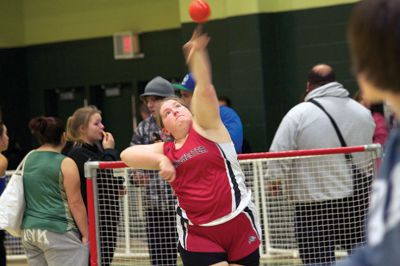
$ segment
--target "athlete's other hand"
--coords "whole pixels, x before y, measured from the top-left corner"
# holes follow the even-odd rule
[[[162,177],[168,182],[171,182],[175,180],[176,174],[175,168],[171,162],[167,157],[165,157],[160,161],[159,166],[159,170],[160,168],[159,175]]]

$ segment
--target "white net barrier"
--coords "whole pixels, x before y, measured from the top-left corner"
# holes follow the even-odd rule
[[[346,160],[344,154],[311,155],[276,158],[265,158],[240,160],[248,188],[252,191],[253,200],[258,209],[263,236],[260,254],[263,261],[270,265],[296,265],[331,262],[348,255],[355,247],[364,243],[363,227],[368,206],[370,182],[376,174],[376,161],[380,150],[376,149],[354,153],[352,161]],[[167,184],[161,180],[155,172],[106,165],[106,169],[92,168],[87,175],[93,183],[94,216],[90,217],[96,237],[96,246],[91,242],[91,248],[97,248],[98,265],[182,265],[175,246],[177,242],[173,194]],[[19,241],[8,237],[6,243],[9,257],[23,253]],[[127,190],[124,194],[117,185],[122,179]],[[352,165],[357,166],[352,171]],[[95,253],[91,250],[92,257]]]
[[[377,149],[368,151],[353,153],[351,159],[342,154],[314,155],[279,158],[268,158],[241,160],[242,169],[245,175],[248,188],[252,190],[253,200],[258,207],[263,233],[263,239],[260,251],[262,259],[268,263],[276,263],[280,265],[296,265],[332,262],[349,254],[356,247],[364,244],[365,238],[363,229],[368,206],[370,184],[376,172]],[[114,265],[173,265],[180,264],[179,255],[176,260],[176,248],[172,245],[177,241],[174,226],[175,215],[172,206],[168,185],[161,181],[156,172],[139,170],[135,171],[128,168],[112,169],[114,176],[123,177],[128,190],[119,200],[120,212],[115,254],[109,254],[105,257],[113,257]],[[99,170],[93,175],[99,177],[105,174],[104,170]],[[108,228],[99,228],[98,233],[106,232]],[[103,258],[105,254],[100,251],[100,258],[104,264]],[[97,192],[97,198],[105,196]],[[100,220],[109,218],[100,216]]]
[[[370,184],[376,174],[376,156],[374,152],[354,153],[354,165],[350,160],[346,160],[343,154],[334,155],[304,156],[270,159],[260,159],[254,162],[246,161],[256,167],[253,173],[244,167],[247,176],[253,176],[252,189],[256,191],[257,182],[259,182],[259,192],[254,194],[256,203],[259,208],[264,235],[262,254],[273,261],[279,261],[288,265],[300,265],[327,264],[332,263],[351,252],[357,247],[365,244],[364,228],[365,220],[368,208]]]
[[[94,182],[95,194],[97,201],[97,233],[100,244],[99,250],[101,265],[109,265],[110,259],[114,258],[112,264],[119,265],[176,265],[177,261],[177,240],[175,206],[175,199],[171,189],[168,184],[159,178],[156,171],[134,170],[126,168],[98,170],[96,174],[96,181],[100,179],[109,179],[109,176],[117,177],[121,177],[125,180],[124,184],[127,189],[125,193],[121,193],[112,188],[103,188],[96,191],[96,182]],[[110,213],[106,209],[119,209],[118,214],[113,215],[113,221],[118,221],[118,227],[113,227],[110,223]],[[108,200],[101,200],[106,194],[108,199],[111,195],[118,195],[119,201],[113,201],[111,205]],[[110,232],[115,232],[117,239],[101,237],[105,234],[110,235]],[[115,250],[110,249],[106,250],[102,246],[115,246]]]

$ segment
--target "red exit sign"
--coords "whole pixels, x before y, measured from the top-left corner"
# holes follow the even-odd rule
[[[130,32],[118,32],[120,33],[115,33],[113,37],[114,49],[114,58],[117,59],[127,59],[142,58],[145,56],[144,55],[140,53],[139,36],[140,35]]]

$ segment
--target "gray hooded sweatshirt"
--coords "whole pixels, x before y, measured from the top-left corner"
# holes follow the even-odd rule
[[[333,118],[338,126],[348,146],[371,144],[375,125],[370,111],[349,97],[348,91],[338,82],[331,82],[312,91],[307,95],[304,102],[295,106],[285,115],[275,135],[270,151],[300,150],[326,148],[341,147],[338,137],[327,115],[315,105],[307,101],[312,98],[318,101]],[[297,160],[279,160],[269,163],[269,175],[273,178],[286,180],[291,200],[298,202],[310,202],[333,199],[343,198],[352,194],[352,179],[348,165],[345,161],[344,155],[340,154],[327,157],[320,157]],[[354,163],[359,165],[366,164],[367,158],[365,153],[354,154]]]

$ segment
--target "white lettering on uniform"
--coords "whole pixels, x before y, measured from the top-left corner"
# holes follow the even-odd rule
[[[37,230],[37,242],[40,243],[45,244],[49,244],[49,242],[46,235],[47,231],[48,230],[39,230],[41,229]]]
[[[36,243],[49,244],[49,243],[46,233],[47,235],[47,230],[35,229],[25,229],[23,235],[23,237],[24,241]]]
[[[26,229],[22,232],[24,232],[23,237],[24,241],[29,241],[34,242],[35,238],[34,236],[33,229]]]

